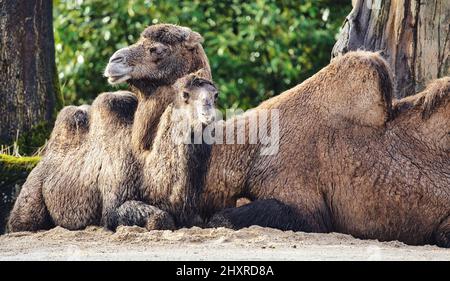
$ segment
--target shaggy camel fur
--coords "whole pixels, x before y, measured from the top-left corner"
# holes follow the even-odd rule
[[[210,225],[240,227],[258,223],[282,228],[315,232],[338,232],[350,234],[356,237],[384,240],[399,240],[409,244],[435,243],[440,246],[450,247],[450,164],[448,136],[450,132],[449,115],[450,111],[448,77],[436,82],[421,94],[396,102],[393,109],[391,103],[391,73],[384,60],[378,54],[366,52],[354,52],[335,59],[325,68],[303,83],[263,103],[255,109],[238,118],[246,120],[264,109],[278,109],[280,117],[279,153],[268,156],[260,155],[261,144],[213,145],[200,206],[203,217],[207,217],[223,208],[232,207],[237,197],[246,197],[257,201],[235,209],[227,209],[212,218]],[[283,216],[282,225],[276,223]]]
[[[141,155],[143,175],[143,197],[146,202],[170,213],[175,220],[176,226],[191,226],[198,223],[196,216],[196,208],[198,204],[198,196],[203,185],[203,180],[206,173],[206,166],[211,146],[202,141],[198,144],[194,143],[196,134],[200,136],[204,127],[214,120],[215,111],[214,106],[217,95],[217,89],[204,73],[198,72],[181,79],[176,83],[177,98],[166,110],[162,116],[151,151],[147,151]]]
[[[214,104],[217,97],[217,89],[209,79],[210,75],[208,71],[200,70],[179,79],[173,86],[175,99],[166,109],[160,118],[156,135],[150,150],[142,152],[138,157],[139,161],[139,166],[142,172],[142,186],[140,190],[142,201],[133,200],[125,202],[116,211],[116,221],[109,226],[113,228],[119,225],[136,225],[145,227],[149,229],[171,229],[177,226],[191,226],[199,222],[194,211],[198,203],[199,188],[203,185],[203,178],[206,171],[206,164],[204,160],[209,158],[210,146],[202,142],[196,144],[193,138],[197,135],[201,135],[203,128],[214,120],[215,112]],[[167,211],[175,221],[169,219],[163,220],[154,218]]]
[[[150,124],[157,124],[160,116],[167,105],[173,98],[171,86],[178,78],[202,68],[210,72],[208,61],[201,45],[202,37],[188,28],[171,25],[162,24],[147,27],[136,44],[118,51],[112,57],[105,72],[111,83],[128,80],[137,93],[138,97],[129,92],[105,93],[98,96],[91,107],[66,107],[59,114],[47,148],[40,163],[30,174],[21,191],[9,218],[8,227],[9,231],[33,231],[58,225],[70,229],[79,229],[91,225],[102,224],[112,228],[117,221],[117,208],[128,200],[140,200],[139,187],[141,179],[140,171],[132,149],[133,119],[145,116]],[[170,225],[171,218],[164,212],[150,206],[147,206],[139,211],[154,215],[155,221],[148,221],[152,226]],[[147,140],[152,127],[148,127],[146,131],[140,131],[139,138]],[[138,105],[138,100],[144,97],[146,101]],[[127,205],[138,205],[143,203],[128,202]]]

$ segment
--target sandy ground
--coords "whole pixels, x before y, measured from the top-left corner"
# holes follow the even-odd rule
[[[71,231],[58,227],[51,230],[34,233],[23,232],[0,236],[0,260],[446,260],[450,261],[450,249],[445,249],[434,246],[409,246],[399,242],[380,242],[372,240],[360,240],[347,235],[335,233],[329,234],[318,234],[276,230],[268,228],[252,227],[236,231],[224,228],[208,229],[193,228],[174,231],[153,231],[149,232],[139,227],[120,227],[116,233],[109,232],[97,227],[90,227],[82,231]]]

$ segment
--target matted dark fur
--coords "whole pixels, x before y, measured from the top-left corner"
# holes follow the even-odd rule
[[[265,200],[258,200],[238,207],[225,209],[217,213],[208,221],[207,226],[210,227],[226,227],[234,229],[239,229],[256,225],[264,227],[278,228],[282,230],[305,231],[309,231],[307,222],[300,221],[304,218],[300,216],[295,215],[295,210],[279,201],[274,199],[267,199]]]
[[[210,76],[208,60],[201,45],[202,38],[199,34],[184,27],[163,24],[149,27],[143,33],[140,40],[133,47],[122,50],[120,54],[127,57],[125,61],[135,69],[130,75],[129,82],[136,93],[125,92],[105,93],[98,96],[91,107],[66,107],[59,114],[47,148],[39,164],[30,174],[20,193],[9,218],[8,227],[9,231],[33,231],[57,225],[70,229],[79,229],[91,225],[105,225],[113,229],[117,223],[118,211],[121,205],[129,200],[141,200],[139,189],[141,179],[140,170],[133,149],[133,139],[136,135],[133,119],[145,116],[148,123],[153,125],[138,133],[141,138],[148,138],[149,131],[154,130],[161,114],[173,98],[170,86],[178,78],[202,68],[207,69]],[[143,209],[134,208],[146,214],[155,214],[156,221],[147,223],[153,225],[170,225],[171,218],[151,207]],[[167,37],[163,42],[170,43],[167,38],[178,36],[183,33],[183,39],[177,40],[171,45],[163,46],[165,53],[143,52],[154,46],[161,48],[162,37]],[[159,34],[158,43],[146,35],[155,32]],[[142,206],[132,202],[125,205]]]

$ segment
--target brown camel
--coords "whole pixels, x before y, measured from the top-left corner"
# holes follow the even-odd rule
[[[435,243],[440,246],[450,247],[450,159],[449,155],[450,113],[450,96],[449,77],[437,81],[421,94],[396,102],[393,110],[391,103],[392,84],[390,71],[386,63],[378,54],[366,52],[354,52],[335,59],[325,68],[303,83],[263,103],[258,107],[240,118],[245,120],[265,109],[277,109],[279,113],[279,153],[269,156],[260,155],[262,144],[213,145],[201,201],[200,210],[205,218],[223,208],[232,207],[237,197],[246,197],[257,201],[238,208],[224,210],[212,218],[210,225],[215,226],[223,225],[237,228],[254,224],[314,232],[338,232],[351,234],[356,237],[384,240],[399,240],[409,244]]]
[[[214,106],[217,95],[217,89],[208,77],[208,73],[197,72],[181,79],[177,83],[177,99],[166,110],[161,118],[151,151],[142,154],[143,194],[146,202],[168,212],[173,216],[176,226],[191,226],[197,223],[196,211],[200,189],[203,185],[203,179],[206,172],[207,159],[209,158],[210,146],[202,141],[195,142],[195,135],[201,136],[204,127],[214,120],[215,111]]]
[[[111,59],[105,73],[111,83],[127,80],[138,95],[127,92],[105,93],[98,96],[92,106],[66,107],[59,114],[47,148],[39,164],[30,174],[20,193],[9,218],[8,227],[9,231],[33,231],[58,225],[70,229],[79,229],[91,225],[105,225],[113,229],[117,219],[117,208],[128,200],[140,199],[139,188],[141,179],[140,170],[132,149],[132,136],[134,116],[140,118],[144,115],[149,124],[157,124],[162,113],[174,96],[171,86],[178,78],[202,68],[210,72],[207,58],[201,45],[202,37],[188,28],[165,24],[149,26],[142,34],[138,42],[132,46],[117,51]],[[170,225],[171,218],[164,212],[148,206],[142,211],[153,214],[156,221],[147,223],[154,225]],[[147,132],[139,131],[141,140],[147,138]],[[154,113],[144,111],[152,108]],[[138,100],[146,100],[138,104]]]
[[[124,203],[117,210],[115,225],[136,225],[145,227],[149,229],[171,229],[177,226],[193,225],[198,222],[196,214],[192,212],[198,204],[199,187],[203,186],[202,180],[205,173],[206,165],[205,159],[209,157],[210,146],[202,142],[195,143],[193,137],[202,133],[203,128],[214,120],[215,110],[214,106],[217,95],[217,89],[209,79],[210,74],[206,71],[201,70],[181,78],[174,84],[175,98],[173,103],[169,104],[160,119],[157,132],[151,149],[139,155],[139,163],[142,174],[142,183],[141,192],[143,201],[131,200]],[[169,219],[160,219],[159,215],[167,212],[174,215],[175,223]]]

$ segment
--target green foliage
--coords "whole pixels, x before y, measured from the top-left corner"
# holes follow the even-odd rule
[[[5,187],[20,183],[21,184],[23,183],[30,172],[36,166],[40,159],[41,158],[37,156],[31,157],[17,157],[9,155],[4,154],[0,154],[0,187]]]
[[[223,108],[233,107],[248,108],[303,81],[329,62],[331,50],[335,40],[335,36],[345,16],[351,9],[351,1],[325,1],[263,0],[249,1],[229,0],[225,1],[201,0],[182,1],[174,0],[139,0],[117,1],[82,0],[56,0],[54,6],[54,20],[57,60],[59,75],[66,104],[91,102],[100,92],[112,90],[101,75],[110,56],[118,49],[135,42],[144,28],[153,23],[172,23],[190,27],[202,34],[205,39],[204,47],[210,60],[214,78],[221,91],[219,105]]]
[[[19,135],[17,142],[19,149],[20,154],[32,155],[38,151],[40,147],[45,144],[46,140],[48,140],[54,123],[47,122],[43,120],[36,125],[31,128],[28,132]]]
[[[16,197],[19,193],[19,191],[32,169],[36,166],[40,159],[39,157],[17,157],[6,154],[0,154],[0,234],[4,233],[7,218],[13,206]]]
[[[26,157],[17,157],[5,154],[0,154],[0,165],[1,171],[22,171],[29,172],[36,166],[40,159],[40,157],[38,156]]]

